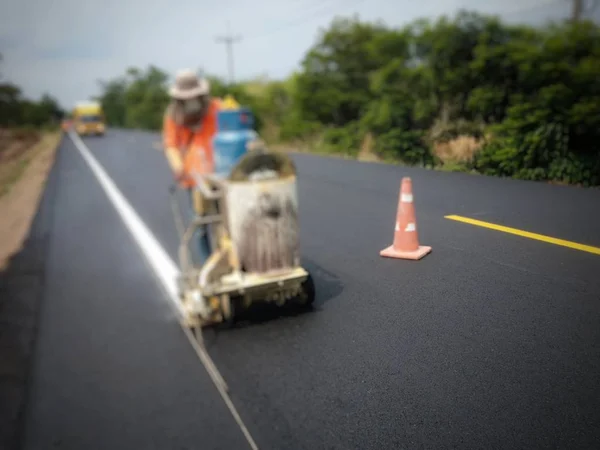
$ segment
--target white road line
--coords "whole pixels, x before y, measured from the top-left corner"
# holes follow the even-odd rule
[[[97,161],[77,134],[70,130],[69,135],[81,155],[87,163],[110,200],[141,249],[156,274],[178,315],[183,317],[183,309],[178,297],[176,280],[180,273],[176,265],[132,207],[103,168]],[[182,328],[185,333],[239,427],[253,450],[259,450],[255,442],[241,418],[227,392],[227,387],[226,383],[203,346],[199,344],[189,329],[182,324]]]

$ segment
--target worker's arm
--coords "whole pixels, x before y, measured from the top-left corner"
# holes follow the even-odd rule
[[[165,155],[170,166],[176,176],[183,174],[183,162],[181,152],[179,148],[176,136],[177,126],[169,114],[166,114],[163,123],[163,142]]]

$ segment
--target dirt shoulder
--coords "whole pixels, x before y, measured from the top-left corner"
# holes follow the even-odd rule
[[[43,290],[47,241],[46,237],[34,236],[32,224],[40,203],[62,133],[29,133],[23,138],[11,139],[4,130],[0,130],[3,134],[0,139],[0,358],[0,448],[10,450],[20,449],[34,344],[37,328],[38,311]]]
[[[49,171],[52,166],[56,149],[61,137],[61,132],[50,132],[41,134],[35,137],[33,143],[30,138],[23,140],[16,140],[5,147],[0,153],[0,271],[5,269],[9,258],[20,249],[27,234],[38,205]]]

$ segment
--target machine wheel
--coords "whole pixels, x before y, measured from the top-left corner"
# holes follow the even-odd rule
[[[240,311],[242,306],[242,302],[243,298],[238,296],[233,296],[229,298],[229,304],[227,308],[224,308],[223,315],[223,323],[228,327],[233,327],[235,324]]]
[[[316,295],[316,291],[313,278],[310,274],[302,284],[302,289],[304,298],[303,301],[303,305],[307,306],[311,306],[315,299]]]

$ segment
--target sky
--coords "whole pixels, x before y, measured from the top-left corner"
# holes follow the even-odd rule
[[[4,56],[0,66],[2,81],[10,81],[20,86],[25,96],[36,100],[46,91],[58,99],[62,106],[69,109],[77,102],[98,94],[98,80],[107,80],[124,74],[128,66],[144,67],[153,64],[173,75],[180,68],[202,68],[209,73],[227,77],[227,56],[224,44],[217,42],[216,37],[230,32],[242,38],[234,46],[235,79],[247,79],[259,76],[281,79],[295,70],[306,52],[316,41],[320,29],[328,26],[334,17],[358,15],[361,20],[382,20],[390,26],[401,26],[418,18],[452,14],[462,8],[498,15],[510,22],[538,23],[568,17],[571,3],[566,0],[238,0],[4,0],[0,6],[0,53]]]

